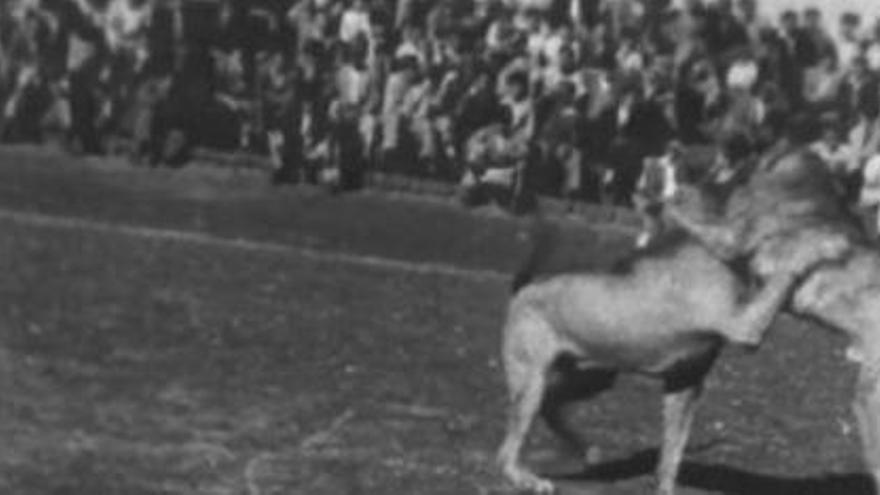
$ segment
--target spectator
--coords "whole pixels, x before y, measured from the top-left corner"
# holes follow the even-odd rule
[[[664,224],[662,220],[662,205],[674,197],[677,191],[677,181],[678,171],[681,167],[684,150],[679,142],[671,141],[663,157],[656,158],[646,158],[642,172],[637,185],[634,202],[641,215],[643,223],[643,228],[636,241],[636,245],[641,248],[647,247],[651,240],[662,232]]]
[[[276,171],[273,178],[277,180],[283,176],[278,171],[289,170],[293,161],[301,159],[301,144],[299,140],[299,128],[297,120],[295,102],[295,84],[292,73],[288,67],[281,50],[272,52],[268,55],[265,67],[260,76],[260,94],[262,98],[261,106],[265,113],[263,117],[269,154],[272,164]]]
[[[367,127],[370,122],[365,119],[370,89],[372,84],[370,71],[366,64],[369,42],[365,35],[360,35],[351,43],[344,46],[342,63],[336,73],[336,97],[330,109],[334,126],[333,149],[338,160],[339,182],[338,186],[343,190],[357,189],[361,186],[365,172],[368,136],[372,133],[372,129]]]
[[[862,42],[859,30],[861,26],[862,19],[859,15],[851,12],[841,14],[839,40],[837,46],[838,57],[843,68],[847,71],[853,62],[863,54],[862,49]]]
[[[400,148],[400,134],[403,114],[401,110],[405,99],[410,89],[417,81],[419,63],[417,57],[409,56],[396,60],[397,67],[388,78],[385,87],[381,114],[382,138],[381,151],[382,161],[386,167],[393,167],[397,165],[398,152]]]
[[[744,183],[748,180],[756,165],[756,150],[748,136],[734,132],[723,137],[712,168],[707,176],[709,183],[720,191],[729,191],[733,186]]]
[[[880,17],[878,17],[873,29],[872,36],[867,41],[867,46],[865,53],[869,68],[875,73],[880,73]]]
[[[552,101],[552,109],[542,125],[538,138],[539,156],[539,163],[530,163],[531,172],[526,179],[532,189],[561,195],[568,200],[569,209],[573,209],[573,203],[581,195],[583,187],[583,147],[579,140],[583,132],[584,118],[578,108],[576,99],[577,89],[573,83],[562,82],[550,97]],[[552,179],[561,174],[561,179],[558,184],[540,184],[540,179],[549,177]],[[551,168],[559,173],[535,174],[534,167]]]
[[[341,18],[338,38],[340,42],[351,44],[357,39],[363,37],[371,43],[370,38],[372,30],[365,0],[353,0],[349,8],[344,11]]]
[[[867,96],[867,93],[863,93],[864,97],[860,101],[857,122],[849,134],[849,143],[852,153],[848,169],[852,175],[850,183],[847,190],[856,192],[859,188],[857,182],[862,176],[863,169],[868,160],[880,153],[880,103],[875,96]]]
[[[841,84],[838,96],[838,109],[842,116],[844,124],[848,126],[855,124],[861,110],[865,108],[871,109],[880,106],[880,83],[875,75],[871,73],[865,58],[860,56],[854,59],[846,76]]]
[[[818,64],[805,73],[804,90],[804,100],[807,105],[808,110],[818,115],[830,112],[836,113],[839,93],[840,93],[843,76],[838,66],[836,56],[832,53],[824,54]]]
[[[749,37],[745,27],[734,14],[732,0],[717,0],[709,6],[706,16],[705,41],[710,55],[715,58],[723,73],[726,68],[731,51],[748,44]]]
[[[851,159],[853,151],[844,138],[843,134],[840,129],[839,123],[832,119],[825,122],[823,128],[822,137],[809,148],[822,158],[834,176],[839,178],[841,183],[845,183],[854,171],[849,168],[853,163]]]
[[[776,27],[760,16],[757,0],[475,1],[289,0],[225,1],[220,5],[186,2],[179,8],[146,0],[28,2],[13,15],[0,3],[0,96],[7,118],[5,138],[41,140],[48,115],[70,107],[69,135],[79,148],[100,152],[106,133],[134,127],[136,153],[183,157],[195,145],[267,150],[281,182],[302,179],[302,164],[324,164],[343,188],[360,186],[363,173],[374,159],[387,170],[459,180],[465,170],[477,184],[492,182],[512,198],[534,191],[563,196],[570,202],[609,181],[616,203],[629,204],[640,179],[666,166],[659,162],[673,139],[687,145],[720,146],[719,163],[745,164],[737,149],[746,147],[748,156],[774,146],[792,118],[803,113],[811,120],[836,118],[851,139],[842,145],[828,128],[813,148],[854,182],[874,152],[875,119],[865,115],[880,104],[880,24],[864,39],[857,14],[841,16],[839,41],[828,34],[820,10],[785,11]],[[129,106],[138,108],[136,118],[124,119]],[[850,149],[846,167],[840,162]]]
[[[704,125],[707,121],[710,107],[715,106],[720,96],[721,87],[708,61],[701,61],[684,68],[683,73],[675,89],[675,110],[676,122],[680,138],[684,144],[691,145],[709,142],[711,139]]]
[[[750,45],[757,46],[760,42],[761,32],[772,27],[772,22],[759,14],[758,7],[758,0],[738,0],[734,8],[734,16],[745,29]]]
[[[865,229],[871,239],[876,239],[880,230],[880,155],[874,155],[868,161],[864,169],[863,184],[860,195],[859,204],[863,210]]]
[[[93,50],[81,60],[79,65],[71,68],[70,80],[71,128],[69,139],[75,148],[84,153],[91,154],[99,154],[102,149],[97,127],[100,97],[97,91],[101,67],[97,52]]]
[[[819,56],[818,50],[809,34],[800,24],[797,13],[789,10],[781,15],[781,27],[780,32],[784,55],[782,60],[784,64],[781,68],[781,87],[786,95],[790,104],[795,108],[799,108],[802,102],[803,94],[803,81],[806,70],[816,64]]]
[[[820,10],[816,8],[807,8],[804,14],[804,30],[814,51],[812,63],[808,67],[813,66],[821,60],[827,57],[836,57],[837,54],[834,41],[825,26],[822,14]]]

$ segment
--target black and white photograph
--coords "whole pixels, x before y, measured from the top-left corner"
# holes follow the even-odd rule
[[[880,495],[880,0],[0,0],[0,495]]]

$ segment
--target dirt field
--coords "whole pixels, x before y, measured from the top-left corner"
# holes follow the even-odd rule
[[[502,431],[504,398],[496,349],[510,271],[523,251],[522,223],[491,214],[470,214],[448,205],[371,194],[331,197],[314,190],[273,191],[258,177],[195,167],[177,172],[130,169],[117,162],[74,159],[34,149],[1,149],[0,158],[0,372],[0,493],[28,495],[227,494],[379,495],[508,494],[491,461]],[[685,494],[790,495],[869,495],[849,406],[853,370],[844,364],[841,339],[814,327],[783,317],[768,346],[756,355],[730,350],[714,373],[698,419],[682,480]],[[539,468],[562,479],[562,494],[647,494],[659,435],[659,392],[655,383],[629,378],[613,391],[578,409],[579,424],[602,449],[607,462],[587,472],[553,454],[553,444],[540,429],[528,451]],[[621,251],[622,234],[583,227],[580,236],[600,267]]]

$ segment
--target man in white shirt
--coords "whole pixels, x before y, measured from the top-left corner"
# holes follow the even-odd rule
[[[345,43],[351,43],[360,36],[364,36],[369,40],[371,36],[372,32],[369,15],[364,0],[354,0],[350,7],[344,11],[340,19],[339,40]]]
[[[749,91],[753,89],[758,80],[759,72],[759,68],[754,58],[747,52],[743,52],[737,57],[728,70],[726,80],[728,88]]]

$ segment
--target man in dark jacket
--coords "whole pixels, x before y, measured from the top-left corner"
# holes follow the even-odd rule
[[[819,61],[820,51],[816,45],[813,37],[804,29],[800,25],[797,13],[788,9],[781,16],[781,23],[780,36],[784,53],[783,60],[785,64],[781,63],[780,71],[782,87],[793,108],[799,108],[803,101],[803,88],[804,76],[807,69],[816,65]]]
[[[838,107],[841,114],[841,122],[847,127],[852,127],[855,123],[862,107],[877,108],[880,104],[880,82],[876,76],[870,72],[867,60],[863,57],[858,57],[853,60],[852,65],[846,77],[842,83],[838,95]]]
[[[624,88],[620,103],[605,110],[590,125],[591,131],[595,131],[595,136],[592,142],[593,148],[611,167],[614,172],[614,177],[612,185],[614,201],[619,204],[629,204],[637,181],[641,173],[641,168],[644,158],[663,154],[667,141],[673,136],[674,132],[661,103],[655,98],[646,96],[641,84],[635,82]]]

